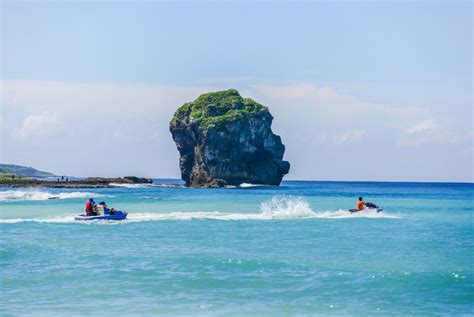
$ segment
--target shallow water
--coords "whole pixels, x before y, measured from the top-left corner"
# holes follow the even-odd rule
[[[1,263],[0,315],[25,315],[46,316],[69,315],[216,315],[401,315],[472,315],[474,307],[473,228],[474,184],[323,182],[285,182],[279,187],[246,185],[241,188],[213,189],[192,189],[175,187],[176,181],[166,181],[173,186],[139,186],[81,190],[53,189],[0,189],[0,255]],[[72,217],[82,211],[84,203],[89,196],[129,212],[129,220],[118,222],[75,222]],[[385,208],[384,212],[347,213],[359,195]]]

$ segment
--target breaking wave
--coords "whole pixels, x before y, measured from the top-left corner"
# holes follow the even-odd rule
[[[8,190],[6,191],[0,191],[0,201],[36,201],[56,199],[68,199],[79,198],[98,197],[105,196],[96,193],[84,192],[70,192],[52,193],[44,191],[34,190]]]
[[[118,183],[109,183],[109,185],[115,187],[132,188],[145,188],[150,187],[153,185],[151,184],[136,184]]]
[[[255,187],[259,186],[263,186],[265,185],[261,185],[249,183],[242,183],[238,186],[242,188]]]
[[[258,184],[247,183],[243,183],[239,185],[239,188],[244,188],[261,187],[272,187],[272,185]]]
[[[185,187],[184,185],[176,184],[135,184],[113,183],[109,183],[109,185],[114,187],[129,188],[133,189],[148,188],[153,187],[172,188],[181,188]]]
[[[259,184],[245,183],[241,183],[241,184],[237,186],[233,185],[226,185],[225,188],[232,189],[237,189],[261,187],[271,187],[274,185]]]
[[[26,222],[47,223],[71,223],[75,222],[74,217],[76,215],[68,215],[64,216],[59,216],[43,218],[35,218],[27,219],[23,218],[1,219],[0,220],[0,224],[12,224]]]
[[[355,213],[351,213],[346,210],[328,211],[316,212],[312,210],[307,202],[301,198],[282,198],[274,198],[261,204],[259,213],[234,213],[215,211],[210,212],[206,211],[186,212],[152,213],[151,212],[139,213],[132,212],[128,214],[127,220],[121,221],[106,221],[82,222],[83,223],[127,223],[151,221],[180,220],[211,220],[232,221],[255,220],[278,220],[301,219],[334,219],[357,218],[402,218],[398,215],[388,214],[383,212],[378,214],[376,211],[367,211]],[[57,223],[66,223],[75,222],[74,219],[75,214],[69,214],[67,215],[47,218],[27,219],[18,218],[14,219],[1,219],[0,223],[37,222],[42,223],[46,222]]]

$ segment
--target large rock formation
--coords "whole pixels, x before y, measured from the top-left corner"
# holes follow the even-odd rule
[[[198,187],[217,187],[245,183],[279,185],[284,174],[288,174],[290,163],[282,160],[285,149],[280,137],[271,131],[271,125],[273,118],[267,108],[251,99],[241,97],[236,89],[228,90],[204,94],[192,102],[186,103],[177,110],[170,123],[170,131],[180,154],[180,166],[182,177],[187,186]]]

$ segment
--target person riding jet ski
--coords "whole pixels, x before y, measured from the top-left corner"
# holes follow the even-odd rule
[[[370,210],[374,210],[378,212],[380,212],[384,209],[370,202],[365,202],[363,199],[363,197],[359,197],[357,202],[356,203],[356,208],[354,209],[349,209],[350,212],[358,212],[362,211],[366,209]]]
[[[359,210],[363,210],[366,205],[366,202],[363,201],[363,197],[359,197],[357,202],[356,203],[356,209]]]
[[[92,216],[96,215],[96,212],[94,210],[95,202],[93,198],[91,198],[86,202],[85,207],[85,212],[87,216]]]
[[[86,220],[125,220],[128,214],[126,211],[118,210],[111,208],[103,201],[98,204],[94,202],[93,198],[90,198],[86,203],[85,210],[85,214],[80,214],[82,215],[75,216],[75,220],[81,221]]]
[[[107,215],[108,214],[112,215],[115,214],[116,210],[115,209],[108,206],[105,201],[103,201],[98,204],[100,207],[101,205],[101,209],[103,209],[103,213]]]

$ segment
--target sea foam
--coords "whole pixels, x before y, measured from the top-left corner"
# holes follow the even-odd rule
[[[142,183],[138,184],[117,183],[116,183],[109,183],[110,186],[117,187],[134,189],[149,188],[153,187],[172,188],[182,188],[186,187],[184,185],[176,184],[151,184],[147,183],[143,184]]]
[[[68,199],[79,198],[96,197],[105,196],[96,193],[84,192],[71,192],[51,193],[46,191],[34,190],[9,190],[5,191],[0,191],[0,201],[14,201],[18,200],[29,201],[37,201],[53,199]]]
[[[132,188],[142,188],[151,187],[152,184],[136,184],[118,183],[111,183],[108,185],[115,187]]]

